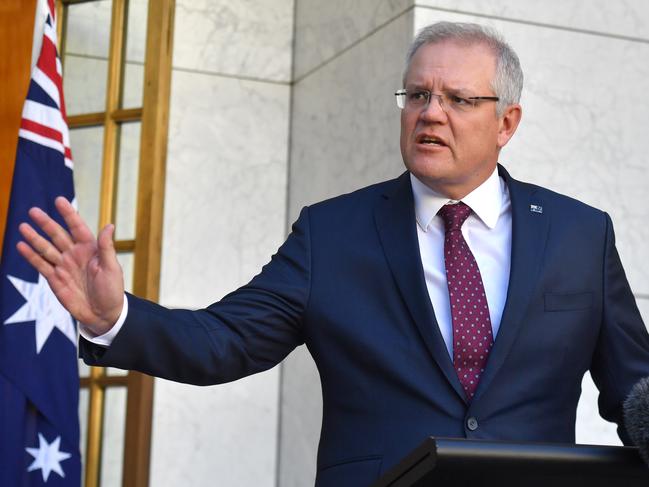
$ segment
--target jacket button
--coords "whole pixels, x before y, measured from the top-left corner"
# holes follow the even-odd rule
[[[467,421],[467,426],[470,431],[474,431],[478,429],[478,422],[476,418],[474,417],[469,417]]]

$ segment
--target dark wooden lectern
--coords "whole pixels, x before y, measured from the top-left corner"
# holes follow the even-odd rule
[[[492,441],[436,438],[429,437],[371,487],[506,487],[510,486],[531,487],[649,487],[649,470],[642,461],[636,448],[580,445],[496,442]]]

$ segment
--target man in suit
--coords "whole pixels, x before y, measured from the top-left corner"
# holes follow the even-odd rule
[[[42,239],[29,224],[22,224],[21,253],[44,275],[63,304],[83,325],[79,352],[88,363],[133,369],[168,379],[197,384],[225,382],[272,367],[299,344],[306,343],[318,367],[323,388],[323,420],[318,459],[317,486],[353,486],[369,484],[427,436],[565,442],[574,442],[574,424],[582,377],[589,369],[600,392],[600,412],[605,419],[618,423],[621,440],[628,442],[622,416],[622,403],[634,383],[649,374],[649,340],[616,251],[611,221],[606,213],[540,187],[516,181],[497,163],[499,153],[513,135],[521,119],[520,95],[523,77],[516,54],[494,32],[473,24],[438,23],[421,30],[408,53],[403,89],[396,93],[401,112],[401,151],[407,170],[401,177],[304,208],[282,248],[250,283],[201,311],[170,310],[124,293],[122,276],[112,244],[113,226],[106,227],[96,239],[65,199],[55,203],[69,226],[69,233],[36,208],[29,214],[51,240]]]

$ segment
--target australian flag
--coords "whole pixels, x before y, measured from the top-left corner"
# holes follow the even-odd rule
[[[17,253],[16,244],[20,239],[17,226],[28,219],[27,210],[37,205],[54,217],[59,217],[52,204],[56,196],[62,195],[72,201],[74,197],[72,164],[62,87],[62,68],[57,52],[54,0],[48,0],[41,51],[32,73],[27,99],[24,103],[3,248],[0,260],[0,485],[9,487],[58,486],[79,487],[81,472],[78,409],[79,383],[76,344],[76,323],[58,302],[44,279]]]

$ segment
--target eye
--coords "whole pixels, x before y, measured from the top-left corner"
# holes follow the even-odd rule
[[[456,106],[462,107],[467,106],[469,106],[473,104],[471,100],[455,95],[449,95],[448,98],[451,103]]]
[[[427,101],[429,96],[428,92],[424,90],[419,90],[417,91],[407,92],[408,100],[409,102],[416,103],[423,103]]]

